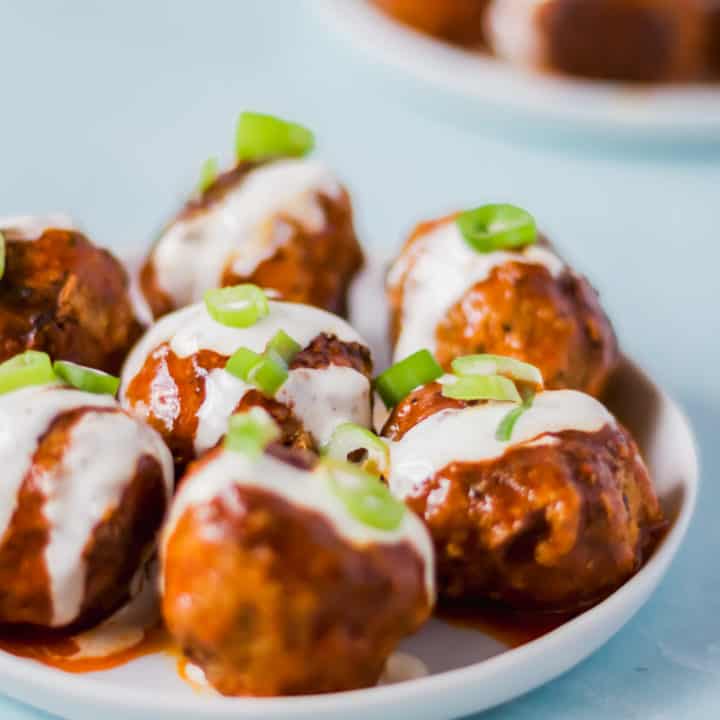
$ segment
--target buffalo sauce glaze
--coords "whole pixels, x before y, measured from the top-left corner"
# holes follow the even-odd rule
[[[472,605],[459,603],[457,604],[445,604],[436,610],[435,617],[450,624],[478,631],[511,648],[515,648],[533,641],[555,630],[583,612],[552,613],[524,612],[493,604]]]
[[[601,597],[594,603],[582,609],[564,612],[537,612],[517,610],[491,602],[477,604],[444,601],[434,612],[434,617],[456,626],[477,631],[511,648],[516,648],[536,640],[556,630],[606,599]],[[673,527],[674,521],[669,521],[661,524],[652,530],[644,556],[643,565],[657,552]]]
[[[109,670],[150,654],[166,651],[172,647],[172,641],[165,627],[160,624],[141,631],[141,637],[137,642],[127,647],[95,656],[83,655],[81,645],[75,636],[49,632],[40,634],[36,631],[0,630],[0,650],[19,657],[33,660],[62,671],[77,674]]]

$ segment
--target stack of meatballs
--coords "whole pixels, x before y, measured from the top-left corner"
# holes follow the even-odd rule
[[[431,3],[420,0],[373,0],[378,7],[391,16],[415,29],[453,43],[487,50],[499,58],[520,66],[592,79],[647,83],[670,83],[720,80],[720,7],[715,0],[435,0]]]
[[[346,321],[349,287],[363,265],[349,194],[332,171],[312,157],[313,135],[304,127],[272,117],[244,112],[237,127],[236,165],[222,173],[208,162],[198,189],[157,238],[139,274],[140,291],[154,321],[142,327],[123,264],[93,243],[64,216],[0,218],[4,265],[0,285],[0,454],[3,461],[0,626],[73,634],[101,623],[131,600],[149,563],[159,557],[158,587],[164,623],[181,649],[221,694],[276,696],[349,690],[375,685],[397,643],[427,622],[436,603],[460,602],[479,609],[490,603],[530,612],[580,611],[606,597],[640,568],[664,519],[635,440],[600,402],[619,359],[617,340],[590,284],[564,263],[527,213],[510,205],[490,205],[419,224],[389,269],[386,286],[394,364],[376,377],[370,346]],[[373,426],[380,402],[386,408],[381,426]]]

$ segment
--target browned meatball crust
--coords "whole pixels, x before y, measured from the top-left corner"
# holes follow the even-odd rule
[[[278,299],[313,305],[341,315],[347,315],[347,293],[350,283],[363,264],[363,255],[354,231],[352,207],[348,193],[343,189],[339,199],[322,195],[318,197],[325,219],[322,229],[310,233],[291,218],[279,217],[272,221],[286,223],[291,229],[290,237],[271,256],[260,263],[250,275],[236,275],[232,269],[233,256],[228,257],[220,285],[225,286],[248,282],[273,291]],[[191,199],[177,216],[175,222],[189,219],[210,211],[231,191],[240,185],[249,173],[263,164],[255,162],[244,162],[220,176],[196,198]],[[177,305],[158,282],[152,251],[141,269],[141,286],[155,318],[177,309]]]
[[[449,370],[453,359],[463,355],[486,353],[510,356],[537,366],[542,373],[548,389],[577,389],[596,396],[600,396],[619,359],[618,345],[612,327],[599,302],[597,294],[584,277],[575,274],[568,268],[556,278],[542,265],[507,262],[494,268],[486,279],[470,287],[445,315],[435,331],[436,344],[435,355],[444,369]],[[392,343],[397,342],[401,329],[405,280],[413,267],[413,247],[424,234],[455,216],[419,225],[404,247],[400,256],[410,258],[403,277],[388,287]]]
[[[405,502],[424,519],[434,540],[438,566],[438,590],[446,599],[469,601],[489,598],[520,609],[552,611],[578,610],[604,598],[636,572],[647,555],[657,531],[663,527],[662,512],[634,440],[623,427],[607,425],[594,434],[570,431],[554,434],[554,443],[511,447],[499,458],[482,462],[453,462],[418,485]],[[395,408],[382,433],[391,440],[399,440],[411,427],[445,408],[463,408],[469,403],[443,398],[438,383],[414,391]]]
[[[129,281],[125,269],[108,251],[96,247],[82,234],[73,230],[47,229],[36,239],[21,237],[0,228],[6,240],[6,268],[0,284],[0,362],[28,349],[46,351],[54,359],[68,360],[114,373],[118,372],[127,353],[141,332],[128,292]]]
[[[427,598],[423,583],[423,565],[416,551],[406,542],[358,547],[349,543],[324,514],[297,505],[263,488],[234,484],[229,492],[184,510],[164,549],[163,612],[167,625],[188,657],[203,668],[210,683],[224,695],[290,695],[341,691],[371,686],[378,680],[387,657],[403,636],[416,630],[429,616],[431,600]],[[223,451],[217,448],[189,467],[185,482]],[[298,467],[308,467],[305,460],[286,450],[275,456]]]

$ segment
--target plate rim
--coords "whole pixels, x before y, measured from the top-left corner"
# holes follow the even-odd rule
[[[445,43],[406,26],[384,14],[367,0],[314,0],[308,3],[330,34],[340,34],[365,55],[412,78],[425,86],[470,103],[516,115],[524,115],[558,124],[568,124],[588,131],[640,135],[648,132],[662,136],[683,136],[689,139],[720,138],[720,84],[660,85],[640,88],[620,83],[584,80],[528,70]]]

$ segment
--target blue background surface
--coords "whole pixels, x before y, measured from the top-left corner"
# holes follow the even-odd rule
[[[289,0],[217,0],[206,2],[127,0],[123,2],[0,0],[0,214],[65,210],[77,218],[97,242],[140,252],[195,182],[201,162],[211,153],[230,159],[234,119],[241,109],[253,108],[297,118],[316,130],[320,154],[334,164],[353,192],[362,239],[370,247],[395,247],[414,222],[462,206],[505,199],[530,208],[567,255],[597,286],[625,347],[685,406],[697,431],[703,459],[703,487],[697,515],[687,540],[662,587],[638,616],[600,652],[554,683],[482,717],[494,719],[699,719],[720,717],[720,573],[718,569],[720,492],[715,479],[720,466],[720,325],[718,314],[720,246],[720,156],[716,149],[667,147],[648,152],[630,145],[611,147],[593,140],[551,144],[540,128],[496,120],[482,125],[444,107],[441,97],[412,98],[323,30],[305,4]],[[0,698],[0,717],[12,720],[48,717]]]

